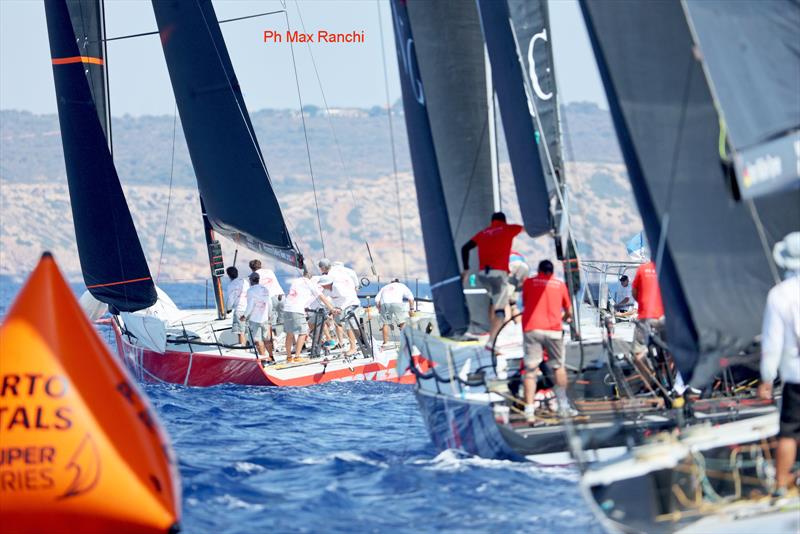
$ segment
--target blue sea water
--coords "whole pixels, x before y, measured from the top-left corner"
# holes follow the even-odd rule
[[[169,385],[142,385],[171,437],[178,458],[183,492],[183,532],[247,533],[268,531],[331,532],[425,532],[439,530],[489,532],[601,532],[581,498],[576,485],[577,472],[568,468],[537,468],[530,464],[462,457],[453,451],[438,452],[431,444],[410,386],[382,383],[333,383],[306,388],[267,388],[231,386],[192,388]],[[196,286],[166,285],[165,289],[183,308],[204,304],[204,290]],[[20,286],[4,281],[0,282],[0,315],[4,313]],[[109,332],[100,332],[110,341]]]

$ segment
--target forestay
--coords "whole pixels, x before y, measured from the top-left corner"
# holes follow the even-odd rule
[[[89,80],[103,80],[105,75],[97,74],[97,69],[105,69],[105,56],[87,54],[102,53],[102,47],[94,47],[87,41],[102,35],[102,17],[86,18],[78,36],[71,22],[70,12],[66,0],[45,0],[45,7],[63,149],[77,244],[83,277],[87,288],[96,299],[109,305],[115,311],[135,311],[152,305],[156,300],[156,292],[112,158],[101,121],[107,115],[106,96],[103,83],[90,87]],[[81,2],[86,10],[100,9],[91,2]],[[81,50],[77,43],[87,44]],[[73,8],[78,2],[69,2]]]
[[[582,7],[635,196],[658,267],[666,313],[668,341],[681,372],[696,385],[704,385],[713,377],[720,357],[732,355],[753,342],[760,331],[765,295],[775,280],[767,251],[773,240],[798,224],[797,196],[789,195],[762,201],[752,213],[748,205],[731,201],[718,151],[720,121],[700,62],[694,53],[692,39],[681,3],[673,2],[644,3],[634,0],[595,2],[581,0]],[[766,243],[759,236],[759,222],[764,222]]]
[[[211,0],[196,0],[181,2],[169,2],[153,0],[153,7],[170,76],[201,197],[207,210],[208,217],[215,230],[252,250],[266,254],[291,265],[299,266],[301,258],[291,239],[271,183],[218,22]]]

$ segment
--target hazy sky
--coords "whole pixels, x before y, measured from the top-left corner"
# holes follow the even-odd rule
[[[298,5],[308,32],[323,29],[334,32],[365,31],[365,44],[311,44],[329,105],[335,107],[385,105],[385,95],[377,0],[285,0],[292,29],[300,29]],[[56,108],[43,3],[39,0],[0,0],[0,109],[18,109],[41,113],[54,113]],[[263,44],[262,34],[267,29],[286,30],[284,14],[222,24],[224,35],[249,108],[297,108],[298,100],[288,44]],[[157,35],[108,43],[108,53],[113,115],[172,114],[174,101],[161,47]],[[550,0],[553,40],[562,102],[591,101],[607,107],[580,12],[576,0]],[[156,30],[156,24],[149,0],[106,0],[106,24],[109,37]],[[280,0],[214,0],[219,20],[282,9]],[[306,45],[294,44],[303,102],[320,105],[322,101]],[[386,0],[381,0],[381,6],[391,100],[396,100],[400,95],[389,5]]]

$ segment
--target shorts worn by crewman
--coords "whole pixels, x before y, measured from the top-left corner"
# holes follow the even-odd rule
[[[310,333],[305,313],[300,313],[288,311],[284,311],[283,316],[283,324],[284,332],[288,334],[303,335]]]
[[[334,316],[335,318],[336,324],[350,330],[355,330],[355,325],[351,324],[351,322],[346,320],[348,315],[352,311],[358,321],[363,315],[363,309],[359,306],[354,306],[345,307],[340,314]]]
[[[526,372],[537,372],[539,367],[543,361],[544,354],[544,350],[547,350],[548,358],[548,365],[553,369],[558,369],[564,366],[564,345],[562,332],[558,331],[544,330],[531,330],[524,333],[523,343],[525,356],[524,360]]]
[[[495,310],[503,310],[507,304],[509,296],[508,275],[506,271],[496,269],[492,269],[487,272],[482,270],[477,276],[478,280],[487,291]]]
[[[800,384],[785,382],[783,386],[780,417],[780,423],[778,436],[782,438],[788,438],[800,440]]]
[[[382,304],[381,307],[379,319],[379,326],[382,327],[387,325],[392,326],[392,325],[397,326],[406,323],[408,315],[403,304],[401,303],[390,303],[386,304]]]
[[[646,351],[651,332],[663,340],[665,340],[665,319],[663,317],[656,319],[641,319],[636,322],[635,328],[633,350],[634,354],[639,354]]]
[[[270,326],[269,322],[259,323],[251,321],[248,321],[248,327],[255,341],[265,341],[270,339],[269,335],[270,333]]]

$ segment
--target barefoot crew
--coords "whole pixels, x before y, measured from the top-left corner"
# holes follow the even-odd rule
[[[272,353],[272,344],[270,322],[270,314],[271,300],[267,288],[260,284],[260,275],[256,272],[252,272],[249,276],[250,287],[247,291],[247,304],[245,312],[241,317],[242,322],[246,320],[258,352],[262,356],[269,353],[269,359],[274,361]]]

